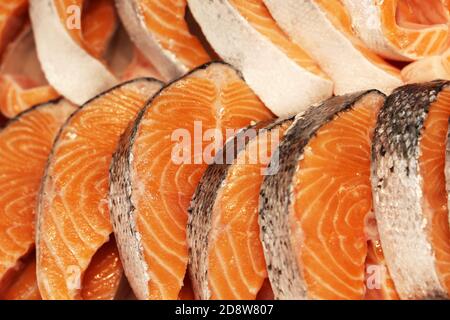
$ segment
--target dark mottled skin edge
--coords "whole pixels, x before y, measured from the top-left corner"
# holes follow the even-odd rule
[[[436,101],[439,93],[444,89],[449,86],[450,82],[439,80],[427,83],[406,85],[395,90],[388,98],[379,114],[373,140],[371,177],[374,200],[374,208],[381,240],[389,270],[401,299],[430,299],[447,297],[437,278],[434,266],[434,254],[430,244],[427,239],[425,228],[427,223],[422,207],[422,179],[419,172],[420,142],[425,120],[428,114],[431,104]]]
[[[331,121],[341,113],[352,109],[355,104],[362,98],[370,94],[386,96],[377,90],[372,90],[341,96],[333,97],[318,105],[312,106],[303,113],[297,116],[293,125],[289,128],[277,150],[279,156],[274,158],[269,167],[278,166],[276,174],[266,176],[261,187],[259,209],[260,236],[263,245],[270,282],[276,299],[308,299],[307,290],[300,267],[297,263],[297,259],[290,240],[291,227],[289,219],[293,194],[292,186],[293,178],[299,162],[303,158],[304,149],[322,126]]]
[[[40,186],[37,198],[36,219],[35,217],[36,225],[36,248],[37,266],[39,263],[39,246],[40,240],[39,238],[41,226],[41,217],[43,213],[42,203],[45,196],[45,188],[46,180],[52,178],[49,176],[49,172],[54,155],[54,152],[57,145],[65,128],[69,125],[74,116],[84,108],[97,99],[115,90],[124,86],[139,82],[147,81],[151,82],[155,81],[158,82],[160,81],[152,78],[139,78],[129,81],[125,82],[113,87],[103,92],[92,98],[79,107],[70,115],[66,121],[61,127],[58,133],[55,138],[53,145],[52,150],[49,156],[46,164],[44,174]],[[39,283],[39,277],[38,280]]]
[[[213,208],[222,186],[232,166],[229,162],[235,160],[239,154],[254,137],[245,140],[244,145],[240,145],[239,141],[241,141],[249,129],[255,129],[260,133],[264,131],[269,131],[279,127],[288,121],[292,121],[293,119],[265,121],[249,127],[238,132],[236,136],[226,143],[223,149],[218,153],[214,164],[208,166],[192,198],[188,216],[187,235],[189,254],[189,268],[191,279],[195,294],[197,299],[204,300],[209,300],[211,297],[208,280],[208,250],[209,236],[212,225],[212,218]]]
[[[147,299],[149,294],[148,289],[148,275],[147,268],[140,243],[135,221],[136,212],[136,207],[132,201],[133,188],[132,181],[133,156],[132,151],[141,122],[155,99],[165,90],[180,81],[185,79],[198,72],[215,65],[225,66],[233,70],[239,78],[243,79],[242,74],[228,63],[212,61],[194,69],[182,77],[167,84],[148,101],[135,120],[129,127],[125,133],[121,138],[118,149],[114,155],[110,170],[110,197],[111,219],[116,237],[120,254],[124,267],[125,273],[132,288],[138,299]]]

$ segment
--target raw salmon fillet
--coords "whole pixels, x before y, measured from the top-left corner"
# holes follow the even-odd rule
[[[110,194],[114,229],[127,278],[138,299],[177,299],[185,277],[188,258],[188,250],[186,239],[187,211],[191,198],[200,179],[207,166],[209,155],[214,156],[216,150],[210,146],[213,139],[216,147],[222,147],[227,129],[236,129],[248,126],[251,122],[270,119],[273,115],[254,94],[241,78],[236,70],[223,63],[212,63],[199,68],[168,86],[152,99],[123,138],[112,165]],[[221,134],[222,138],[215,135]]]
[[[187,0],[117,0],[118,11],[121,19],[132,39],[140,50],[146,57],[158,70],[166,81],[178,78],[189,71],[209,61],[210,57],[197,37],[191,33],[190,28],[185,19],[187,7]]]
[[[34,228],[36,200],[41,179],[44,173],[44,168],[54,140],[60,128],[76,107],[64,100],[42,105],[24,113],[12,120],[0,133],[0,258],[0,284],[4,276],[16,266],[20,259],[34,247]]]
[[[277,173],[266,177],[263,182],[260,201],[260,225],[269,276],[276,298],[285,299],[364,299],[367,291],[365,278],[368,249],[372,238],[368,231],[368,222],[372,208],[372,198],[370,180],[371,141],[378,111],[386,98],[377,91],[369,91],[346,96],[339,96],[331,99],[299,116],[286,134],[279,148],[279,161],[272,161],[270,168],[274,165],[279,165]]]
[[[64,126],[55,142],[43,181],[38,208],[36,244],[37,248],[37,272],[40,291],[44,299],[82,299],[82,280],[94,255],[109,238],[112,231],[109,215],[108,200],[108,180],[111,158],[120,136],[128,125],[136,116],[145,103],[162,85],[159,81],[151,79],[141,79],[123,84],[104,93],[85,104]]]
[[[399,295],[403,299],[448,299],[450,290],[450,237],[448,205],[448,198],[445,179],[445,160],[448,124],[450,113],[450,90],[448,81],[435,81],[430,83],[408,85],[397,89],[387,100],[379,116],[374,140],[372,178],[372,184],[374,192],[374,206],[381,241],[387,262]]]
[[[371,50],[391,59],[409,61],[440,54],[448,48],[450,15],[447,1],[439,0],[429,0],[425,1],[415,0],[364,0],[360,1],[348,0],[342,0],[348,9],[352,18],[352,25],[356,30],[360,37]]]
[[[188,240],[190,255],[190,270],[198,298],[204,300],[214,299],[227,300],[255,300],[265,285],[267,274],[263,251],[259,236],[258,211],[259,192],[265,174],[270,174],[265,171],[271,156],[293,119],[277,121],[269,124],[263,122],[240,132],[237,136],[226,144],[222,152],[217,155],[215,163],[208,167],[192,199],[188,224]],[[260,296],[267,295],[267,291]]]

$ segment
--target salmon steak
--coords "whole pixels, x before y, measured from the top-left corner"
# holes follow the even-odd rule
[[[409,61],[440,54],[448,48],[449,27],[450,15],[448,2],[444,0],[429,0],[425,1],[415,0],[363,0],[359,1],[351,0],[342,0],[348,9],[352,18],[352,24],[359,36],[372,51],[391,59]]]
[[[276,174],[265,176],[262,184],[259,205],[259,222],[269,278],[276,298],[281,299],[364,299],[366,295],[366,262],[368,255],[368,245],[377,239],[371,231],[369,222],[372,208],[372,198],[370,184],[370,153],[372,133],[375,127],[377,113],[386,97],[378,91],[368,91],[345,96],[338,96],[308,110],[297,118],[279,145],[279,157],[272,160],[269,167],[276,166]]]
[[[108,176],[112,155],[116,148],[120,137],[130,122],[133,121],[148,99],[162,87],[162,83],[156,80],[144,78],[125,83],[108,91],[89,101],[70,117],[61,130],[54,144],[43,179],[38,203],[36,240],[37,256],[37,277],[40,291],[43,299],[82,299],[82,280],[90,275],[87,271],[96,253],[110,238],[112,228],[109,216],[108,199]],[[118,267],[122,267],[115,260],[107,258]],[[105,273],[111,267],[105,263]]]
[[[216,299],[225,300],[234,299],[239,300],[253,300],[257,298],[267,278],[267,274],[262,246],[259,237],[258,210],[259,191],[264,175],[268,174],[264,170],[284,133],[291,123],[292,119],[274,121],[268,124],[263,122],[240,132],[224,146],[223,151],[217,155],[215,163],[209,166],[198,186],[191,203],[187,232],[190,256],[190,271],[197,297],[202,300]]]
[[[293,42],[300,45],[314,58],[320,66],[331,78],[335,84],[334,93],[338,95],[364,90],[377,89],[387,94],[402,84],[399,70],[388,63],[367,48],[354,31],[350,14],[340,0],[308,0],[304,1],[292,0],[263,0],[269,10],[282,29],[291,37]]]
[[[64,100],[53,102],[38,106],[20,115],[9,122],[7,126],[0,131],[0,186],[1,190],[0,211],[0,282],[12,272],[20,261],[34,246],[35,222],[35,210],[40,183],[45,167],[47,158],[51,151],[53,142],[60,128],[76,107]]]
[[[401,299],[432,299],[443,298],[448,299],[450,290],[450,233],[448,219],[448,196],[446,188],[445,169],[448,122],[450,115],[450,90],[449,83],[444,81],[434,81],[429,83],[407,85],[396,90],[387,100],[379,115],[373,143],[372,186],[374,193],[374,207],[381,241],[389,269]]]
[[[164,80],[168,81],[173,80],[183,75],[189,71],[211,60],[209,55],[202,45],[200,41],[191,31],[186,19],[187,0],[117,0],[116,3],[121,20],[135,44],[146,57],[156,68],[162,76]]]
[[[123,137],[120,146],[115,154],[111,169],[110,197],[114,230],[127,277],[138,299],[177,299],[185,277],[188,260],[188,249],[186,240],[187,212],[191,198],[203,173],[212,161],[217,149],[223,146],[227,132],[248,126],[253,122],[271,119],[273,115],[244,82],[236,70],[223,63],[212,63],[203,66],[167,86],[150,101],[134,123]]]
[[[312,104],[332,96],[333,83],[312,58],[298,45],[291,42],[289,38],[278,26],[261,0],[215,0],[206,2],[201,0],[188,0],[193,16],[201,28],[207,40],[223,60],[231,64],[241,71],[246,82],[272,112],[279,117],[288,117],[296,114]]]

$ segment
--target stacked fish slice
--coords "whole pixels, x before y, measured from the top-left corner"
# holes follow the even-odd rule
[[[0,299],[139,299],[143,300],[180,299],[339,299],[343,300],[450,299],[450,217],[448,208],[450,189],[450,80],[450,8],[445,0],[238,0],[0,0],[0,231]]]

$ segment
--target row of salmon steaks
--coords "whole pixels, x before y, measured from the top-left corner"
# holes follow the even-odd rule
[[[202,299],[252,299],[273,294],[277,299],[345,299],[448,298],[449,221],[446,182],[450,167],[445,159],[450,105],[449,82],[441,81],[401,87],[388,97],[375,90],[334,97],[292,118],[273,120],[274,116],[260,101],[232,67],[221,63],[213,63],[199,68],[164,88],[159,81],[145,78],[125,83],[104,93],[78,108],[65,100],[58,100],[32,108],[9,122],[1,132],[2,235],[1,279],[10,278],[8,290],[25,293],[17,289],[24,277],[37,276],[38,294],[46,299],[99,298],[115,297],[123,286],[123,271],[138,299],[174,299],[193,296],[184,280],[187,266],[195,297]],[[170,134],[181,127],[193,134],[195,121],[202,121],[203,128],[229,129],[249,126],[236,136],[258,127],[258,134],[241,145],[232,162],[218,162],[236,138],[230,139],[213,164],[194,162],[198,154],[192,153],[192,164],[176,164],[171,157],[175,143]],[[263,176],[264,163],[249,161],[254,145],[276,156],[269,165],[277,169]],[[27,275],[17,264],[34,266],[34,255],[21,261],[36,241],[37,268]],[[34,206],[36,210],[36,232],[34,228]],[[29,292],[32,281],[28,279],[26,288]]]
[[[225,0],[95,0],[15,0],[0,2],[0,110],[9,120],[0,130],[0,299],[428,299],[448,299],[450,294],[450,218],[448,208],[450,181],[450,83],[436,78],[450,79],[448,40],[450,11],[447,1],[385,0]],[[219,57],[226,62],[211,62]]]

